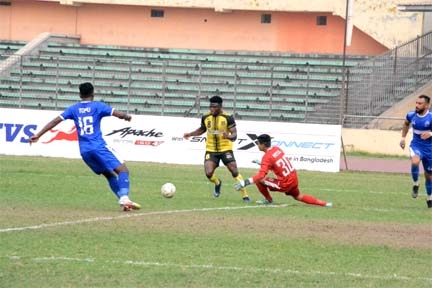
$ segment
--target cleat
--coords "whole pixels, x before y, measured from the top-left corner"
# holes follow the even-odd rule
[[[327,202],[325,206],[325,207],[330,208],[332,207],[332,202]]]
[[[427,204],[428,209],[429,208],[432,208],[432,200],[426,200]]]
[[[217,198],[220,196],[221,190],[222,181],[219,178],[219,185],[215,185],[214,192],[214,197]]]
[[[139,210],[142,207],[139,204],[129,200],[130,201],[125,201],[124,203],[120,203],[120,205],[123,209],[123,211]]]
[[[243,197],[243,202],[248,203],[250,202],[250,198],[248,196],[244,196],[246,197]]]
[[[128,212],[126,211],[131,211],[132,209],[132,207],[126,204],[125,204],[121,205],[121,206],[123,210],[123,211]]]
[[[132,206],[132,209],[135,210],[139,210],[141,208],[140,204],[139,204],[135,202],[131,202]]]
[[[262,205],[266,205],[273,204],[273,200],[261,199],[263,200],[260,200],[256,201],[256,204]]]
[[[412,198],[417,198],[419,189],[419,185],[413,185],[412,192]]]

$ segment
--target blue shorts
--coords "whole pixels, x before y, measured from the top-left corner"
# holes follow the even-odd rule
[[[97,174],[101,174],[105,172],[112,172],[124,162],[113,149],[108,146],[104,146],[96,150],[92,150],[81,154],[83,161],[91,168],[93,172]]]
[[[416,155],[421,159],[424,170],[429,174],[432,174],[432,150],[429,148],[426,149],[420,146],[413,143],[411,143],[410,148],[410,156],[412,157]]]

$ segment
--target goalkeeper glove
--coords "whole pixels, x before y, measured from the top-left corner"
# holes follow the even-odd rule
[[[252,160],[252,163],[257,163],[255,164],[261,165],[261,160],[259,159],[256,159]]]
[[[250,185],[251,183],[252,182],[248,179],[244,180],[242,180],[237,182],[235,185],[235,190],[239,191],[240,190],[246,186]]]

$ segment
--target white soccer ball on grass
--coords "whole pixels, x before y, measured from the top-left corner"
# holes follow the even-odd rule
[[[174,195],[176,191],[176,188],[174,184],[170,183],[166,183],[162,185],[161,189],[161,193],[163,197],[168,198],[172,198]]]

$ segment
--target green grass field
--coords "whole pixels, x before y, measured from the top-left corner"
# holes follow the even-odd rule
[[[212,195],[213,186],[204,178],[203,167],[133,162],[127,162],[131,175],[131,198],[142,205],[142,211],[122,212],[103,177],[94,175],[81,160],[0,156],[0,287],[393,287],[432,287],[431,265],[432,211],[426,208],[424,186],[418,200],[410,197],[411,181],[409,175],[353,172],[327,173],[299,171],[302,192],[334,203],[331,209],[305,205],[281,194],[273,194],[277,205],[265,207],[242,203],[240,194],[233,189],[234,182],[224,166],[216,171],[223,181],[222,196],[216,200]],[[160,194],[160,186],[166,182],[173,182],[178,189],[174,199],[165,199]],[[254,201],[262,198],[254,186],[249,188],[249,193]],[[244,177],[249,177],[256,170],[244,169],[240,171]]]

